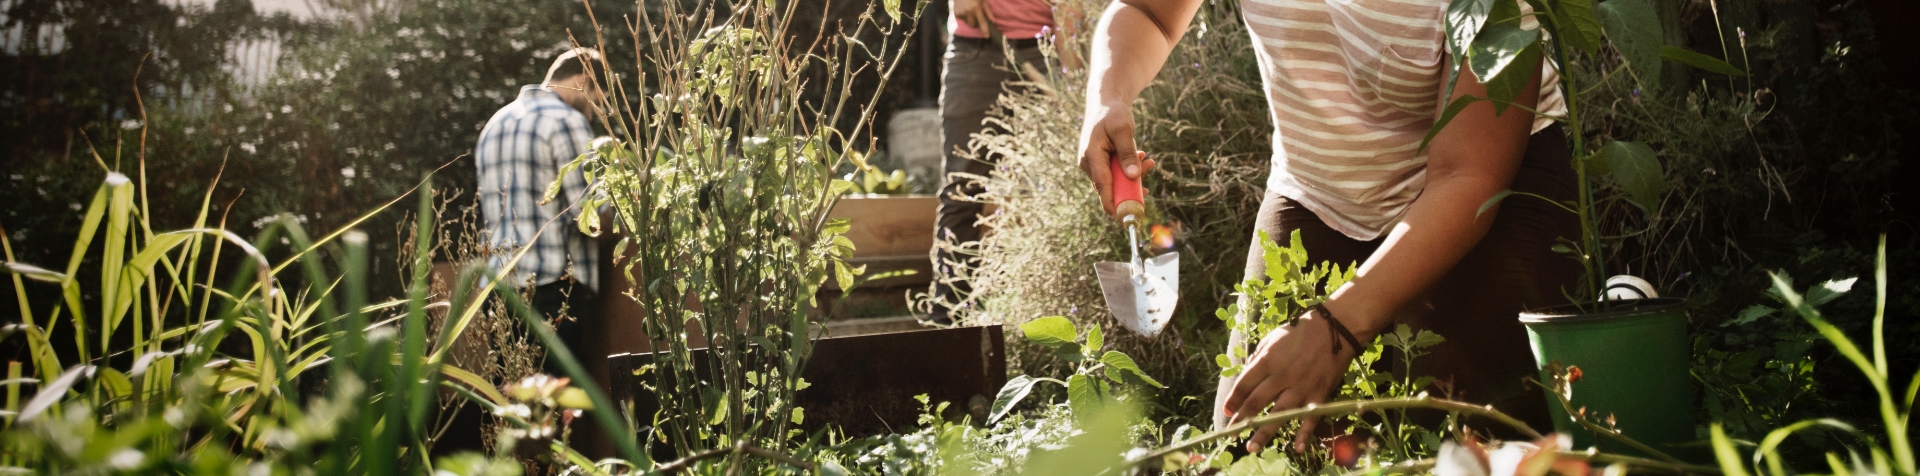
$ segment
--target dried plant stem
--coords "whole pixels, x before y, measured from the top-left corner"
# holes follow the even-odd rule
[[[1533,439],[1543,438],[1541,434],[1514,418],[1487,406],[1423,396],[1406,398],[1344,401],[1272,413],[1249,419],[1186,441],[1158,449],[1128,460],[1125,466],[1132,467],[1152,461],[1158,461],[1166,455],[1185,450],[1215,440],[1233,436],[1259,426],[1298,419],[1328,415],[1351,414],[1379,410],[1423,408],[1462,413],[1484,417],[1506,425]]]

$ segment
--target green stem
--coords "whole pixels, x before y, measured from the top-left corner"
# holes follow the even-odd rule
[[[1125,466],[1132,467],[1159,460],[1166,455],[1189,449],[1214,440],[1233,436],[1245,431],[1264,425],[1317,416],[1359,413],[1374,410],[1424,408],[1482,416],[1516,429],[1531,439],[1539,439],[1543,436],[1522,422],[1491,407],[1423,396],[1415,397],[1377,400],[1357,400],[1337,402],[1323,405],[1310,405],[1306,407],[1263,415],[1172,445],[1151,451],[1126,461]]]
[[[1592,211],[1594,202],[1591,181],[1585,164],[1588,154],[1579,114],[1577,89],[1571,74],[1568,70],[1564,45],[1551,20],[1542,22],[1542,27],[1547,30],[1552,40],[1553,55],[1561,85],[1561,92],[1567,111],[1568,135],[1572,142],[1574,167],[1578,184],[1578,212],[1582,236],[1586,251],[1582,259],[1589,262],[1587,287],[1589,298],[1597,299],[1601,297],[1598,290],[1604,281],[1605,271],[1604,259],[1597,234],[1596,216]]]

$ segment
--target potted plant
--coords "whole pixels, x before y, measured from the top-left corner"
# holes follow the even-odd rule
[[[1604,250],[1598,231],[1594,178],[1609,175],[1621,199],[1648,213],[1658,205],[1665,177],[1653,149],[1645,143],[1615,140],[1595,147],[1586,140],[1579,113],[1585,99],[1572,74],[1558,75],[1568,114],[1553,119],[1566,124],[1579,186],[1577,200],[1564,203],[1525,193],[1519,195],[1551,201],[1580,216],[1581,236],[1562,239],[1555,249],[1572,256],[1584,265],[1584,285],[1573,291],[1573,304],[1521,313],[1544,383],[1557,368],[1582,380],[1579,393],[1547,396],[1557,431],[1573,434],[1577,445],[1594,445],[1596,435],[1615,436],[1624,433],[1650,446],[1631,449],[1666,458],[1657,447],[1694,440],[1684,299],[1606,299]],[[1663,44],[1661,26],[1651,1],[1643,0],[1524,0],[1451,0],[1446,12],[1446,41],[1454,54],[1449,69],[1447,98],[1464,67],[1485,83],[1490,97],[1463,96],[1448,103],[1428,135],[1429,140],[1469,103],[1489,100],[1500,114],[1521,108],[1508,107],[1545,61],[1563,73],[1572,54],[1599,55],[1605,39],[1624,62],[1601,82],[1625,70],[1638,78],[1643,89],[1653,90],[1664,60],[1673,60],[1711,72],[1741,76],[1745,73],[1716,58]],[[1510,190],[1498,193],[1481,206],[1481,212],[1517,193]]]

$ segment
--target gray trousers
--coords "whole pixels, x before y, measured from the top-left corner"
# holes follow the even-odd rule
[[[934,267],[933,299],[936,304],[932,310],[934,320],[946,318],[950,311],[943,306],[965,299],[971,290],[966,282],[952,279],[955,266],[973,267],[977,260],[941,243],[959,244],[979,240],[981,233],[977,222],[984,205],[973,198],[984,191],[984,186],[973,178],[989,175],[999,158],[983,152],[975,153],[969,144],[974,133],[988,132],[989,125],[983,123],[1011,82],[1022,80],[1021,68],[1010,66],[1007,51],[997,44],[983,45],[979,42],[957,39],[950,44],[944,59],[945,67],[939,104],[942,118],[943,152],[943,184],[937,193],[940,204],[937,210],[936,245],[931,253]],[[1031,64],[1038,70],[1044,70],[1044,58],[1038,47],[1012,49],[1012,58],[1022,64]]]

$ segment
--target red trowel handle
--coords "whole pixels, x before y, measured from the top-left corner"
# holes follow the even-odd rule
[[[1119,157],[1110,158],[1110,173],[1112,180],[1112,197],[1116,212],[1116,216],[1124,221],[1129,217],[1138,220],[1144,220],[1145,211],[1143,201],[1143,189],[1140,180],[1129,178],[1125,175]]]

